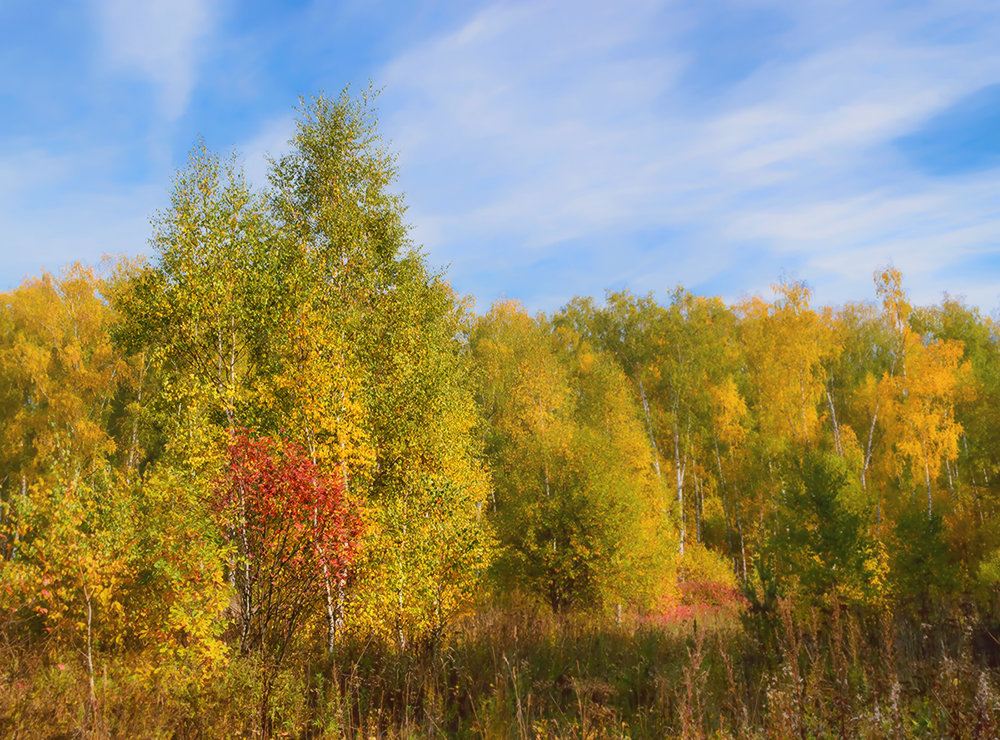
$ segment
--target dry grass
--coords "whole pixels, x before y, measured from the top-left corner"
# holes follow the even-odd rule
[[[0,737],[347,737],[564,737],[568,738],[639,737],[926,737],[991,738],[1000,734],[1000,682],[977,638],[978,623],[966,618],[929,624],[858,614],[833,601],[798,616],[786,602],[774,614],[736,622],[659,624],[637,619],[599,621],[583,615],[557,617],[535,609],[487,610],[469,619],[449,638],[402,653],[390,646],[345,636],[334,659],[299,655],[278,673],[263,721],[259,712],[265,672],[260,664],[235,657],[223,673],[206,683],[143,680],[151,656],[101,656],[94,703],[80,658],[63,656],[64,662],[22,650],[0,672]]]

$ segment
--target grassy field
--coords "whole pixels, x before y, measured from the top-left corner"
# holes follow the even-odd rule
[[[668,623],[634,616],[604,622],[582,615],[558,617],[532,608],[492,609],[469,618],[453,634],[403,652],[390,645],[344,637],[333,656],[297,655],[279,669],[235,656],[213,680],[194,683],[149,672],[122,657],[99,662],[92,694],[81,657],[9,653],[0,687],[0,735],[7,737],[425,737],[778,737],[996,737],[1000,729],[1000,674],[996,671],[997,644],[985,624],[957,614],[943,615],[933,625],[881,616],[865,618],[832,602],[805,614],[793,614],[786,605],[767,617],[702,617]]]

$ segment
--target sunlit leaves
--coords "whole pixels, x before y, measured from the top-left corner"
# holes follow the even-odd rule
[[[839,350],[825,334],[826,329],[819,315],[809,308],[809,290],[801,283],[784,283],[775,287],[777,300],[770,304],[757,299],[750,299],[741,305],[742,320],[740,326],[755,403],[755,412],[763,439],[777,451],[786,442],[808,444],[814,437],[820,418],[826,375],[823,365]]]
[[[115,319],[102,294],[104,284],[91,269],[77,265],[67,268],[59,278],[46,273],[40,278],[31,280],[0,298],[0,464],[3,468],[0,503],[9,507],[14,494],[57,471],[68,478],[77,480],[92,473],[117,448],[108,428],[120,386],[127,381],[130,368],[114,349],[109,335]]]
[[[931,518],[933,503],[933,490],[945,463],[957,458],[959,439],[962,429],[954,417],[954,406],[960,390],[968,383],[971,366],[963,361],[964,347],[960,342],[945,340],[927,341],[911,328],[908,322],[911,310],[901,286],[899,273],[890,268],[876,276],[886,316],[894,329],[897,357],[893,372],[884,374],[881,384],[888,399],[888,425],[897,456],[897,474],[908,474],[914,485],[926,490],[927,516]]]
[[[301,448],[287,442],[279,446],[268,438],[252,439],[242,432],[236,434],[229,445],[226,471],[217,484],[216,501],[221,526],[236,555],[231,568],[239,600],[238,616],[241,626],[241,646],[245,651],[258,650],[283,654],[304,619],[323,602],[329,585],[345,583],[359,544],[360,520],[344,498],[342,481],[321,473]]]
[[[498,570],[506,584],[542,598],[558,609],[587,604],[593,606],[648,599],[658,578],[663,576],[670,541],[668,524],[651,463],[651,452],[637,407],[622,372],[609,357],[592,347],[567,323],[554,327],[541,319],[532,319],[516,304],[500,303],[478,322],[469,345],[477,368],[478,397],[486,420],[483,433],[494,473],[495,494],[493,510],[502,546]]]

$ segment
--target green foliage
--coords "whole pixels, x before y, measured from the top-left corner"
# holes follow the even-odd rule
[[[929,518],[919,505],[912,505],[900,513],[894,527],[894,545],[891,565],[893,580],[903,606],[926,613],[932,606],[942,604],[955,590],[958,574],[948,545],[943,518],[937,512]]]
[[[872,510],[855,480],[851,479],[845,459],[829,452],[813,451],[790,458],[787,468],[785,499],[776,513],[771,536],[763,550],[782,589],[807,604],[821,600],[831,592],[850,601],[871,604],[880,600],[883,576],[879,543],[870,536]]]
[[[146,358],[161,382],[152,401],[155,410],[154,423],[163,430],[172,458],[187,467],[209,469],[221,459],[225,428],[261,426],[269,403],[258,395],[275,369],[274,340],[282,334],[282,321],[287,311],[288,292],[285,277],[288,257],[279,249],[261,197],[253,194],[233,161],[225,163],[202,147],[193,152],[187,168],[175,178],[170,208],[157,217],[153,242],[159,259],[153,264],[123,271],[112,295],[122,322],[115,335],[125,351]]]
[[[458,338],[464,320],[461,306],[443,279],[429,272],[420,254],[410,247],[404,224],[402,198],[390,191],[396,176],[395,158],[380,143],[370,90],[353,99],[345,91],[338,99],[317,98],[304,105],[291,152],[273,164],[269,200],[280,239],[295,256],[294,285],[299,315],[319,315],[327,337],[291,345],[285,388],[315,377],[315,391],[296,411],[302,434],[318,456],[343,469],[350,493],[360,502],[369,524],[370,541],[362,556],[346,619],[347,627],[396,634],[401,644],[439,626],[470,603],[491,553],[481,509],[489,488],[472,432],[476,419]],[[399,573],[405,573],[405,596],[400,598]]]
[[[405,735],[419,709],[435,732],[623,734],[903,734],[903,730],[954,734],[973,719],[987,736],[996,720],[990,675],[976,679],[966,652],[943,654],[901,707],[896,658],[887,652],[878,678],[843,646],[861,636],[924,661],[935,620],[962,620],[962,637],[934,634],[953,646],[977,629],[988,635],[1000,588],[1000,333],[995,322],[953,298],[923,309],[910,305],[897,269],[875,273],[877,303],[813,309],[805,283],[781,283],[770,300],[751,296],[734,307],[675,288],[665,301],[612,291],[603,304],[579,297],[549,318],[503,302],[478,318],[409,240],[395,157],[381,141],[372,91],[304,100],[289,152],[271,163],[268,186],[252,190],[236,163],[197,147],[174,183],[169,207],[154,219],[153,257],[98,272],[78,265],[31,280],[0,297],[0,639],[14,666],[0,685],[0,730],[24,734],[48,690],[58,698],[51,733],[118,734],[144,706],[164,711],[135,731],[170,734],[384,733],[387,715]],[[256,438],[291,440],[297,473],[274,476],[261,502],[299,502],[282,535],[255,549],[236,541],[253,525],[239,496],[214,513],[208,508],[237,428]],[[242,609],[237,571],[261,554],[292,553],[259,593],[295,595],[293,668],[232,656]],[[544,625],[548,638],[587,653],[585,670],[567,679],[569,658],[552,645],[532,644],[553,666],[533,665],[515,632],[485,649],[461,637],[496,601],[516,605],[522,597],[589,626],[571,637]],[[755,666],[731,664],[732,645],[709,668],[701,632],[661,653],[662,632],[707,617],[734,628],[738,583],[749,596],[748,638],[760,649]],[[350,572],[314,535],[338,519],[319,505],[328,480],[342,481],[345,507],[359,512],[363,534]],[[706,720],[701,694],[724,674],[734,706],[725,725]],[[425,671],[420,695],[392,688],[366,651],[398,672]],[[586,621],[609,612],[654,631],[610,636]],[[588,636],[643,655],[606,664]],[[900,638],[871,623],[874,614],[899,614]],[[867,716],[852,697],[878,698],[890,714]],[[493,684],[461,687],[464,674],[479,669]],[[637,665],[635,679],[597,679],[597,675]],[[743,696],[739,676],[754,677],[757,695]],[[347,654],[354,674],[337,673],[336,661]],[[673,666],[657,675],[652,657]],[[566,711],[572,693],[580,717]]]
[[[120,651],[148,656],[150,671],[182,674],[186,682],[211,673],[227,651],[220,638],[223,625],[219,617],[229,596],[222,580],[223,549],[199,497],[189,483],[168,470],[156,470],[146,480],[130,482],[112,474],[95,475],[78,482],[60,482],[31,489],[20,513],[23,531],[18,557],[5,567],[0,601],[8,619],[8,637],[42,639],[55,650],[67,647],[80,651],[92,672],[95,653]]]
[[[98,471],[117,448],[110,429],[116,401],[132,370],[112,346],[109,335],[116,321],[101,295],[106,286],[91,269],[74,264],[56,278],[47,273],[2,296],[0,303],[0,473],[0,558],[15,559],[21,531],[17,510],[27,505],[28,489],[60,479],[74,483]]]
[[[428,478],[409,489],[404,496],[397,496],[384,502],[370,513],[371,530],[367,536],[355,593],[364,595],[353,600],[354,613],[347,626],[353,630],[369,632],[394,640],[401,649],[415,643],[434,642],[455,623],[456,618],[467,610],[476,584],[480,583],[488,563],[492,561],[494,544],[475,491],[457,486],[446,479]]]
[[[599,606],[631,601],[647,602],[665,575],[668,530],[641,423],[620,371],[604,356],[594,351],[569,328],[553,329],[545,321],[534,321],[514,304],[498,304],[477,324],[469,347],[479,372],[478,398],[487,421],[483,432],[496,487],[493,511],[501,543],[498,572],[507,584],[542,597],[557,611],[580,605]]]
[[[239,427],[270,433],[290,431],[319,465],[344,477],[348,492],[368,518],[373,538],[400,525],[407,543],[387,558],[374,539],[358,568],[358,588],[353,594],[337,593],[337,612],[329,614],[331,641],[336,622],[359,623],[376,630],[394,629],[402,619],[408,632],[429,629],[470,600],[489,558],[490,547],[475,545],[435,561],[442,547],[469,539],[443,534],[478,530],[481,542],[489,541],[480,512],[488,490],[472,431],[477,421],[459,341],[464,312],[452,291],[409,245],[402,219],[402,199],[389,191],[395,177],[394,158],[381,147],[369,93],[353,98],[346,93],[335,99],[321,97],[304,104],[289,154],[272,163],[269,189],[252,193],[238,168],[200,149],[176,180],[171,206],[157,221],[155,264],[123,272],[113,298],[123,321],[117,336],[125,349],[149,357],[159,381],[149,421],[165,439],[166,454],[173,464],[190,469],[203,486],[217,475],[228,433]],[[448,518],[438,532],[407,518],[430,515],[424,492],[429,479],[455,499],[433,513]],[[408,573],[406,607],[389,608],[378,596],[400,567]],[[443,606],[436,585],[447,579],[450,591]]]

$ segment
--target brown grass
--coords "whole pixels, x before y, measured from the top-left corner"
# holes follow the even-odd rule
[[[1000,732],[1000,680],[988,653],[977,647],[978,622],[968,617],[942,620],[934,625],[854,612],[833,599],[801,615],[782,602],[775,613],[739,622],[654,624],[642,619],[600,620],[583,615],[558,617],[539,609],[486,610],[465,621],[448,638],[401,653],[390,645],[345,635],[334,657],[299,654],[278,673],[263,721],[259,711],[266,671],[260,663],[235,656],[221,674],[209,682],[142,679],[153,655],[100,655],[97,665],[96,702],[91,712],[88,677],[80,656],[47,656],[28,649],[10,649],[11,661],[0,669],[0,737],[106,737],[434,737],[629,738],[772,737],[928,737],[991,738]]]

